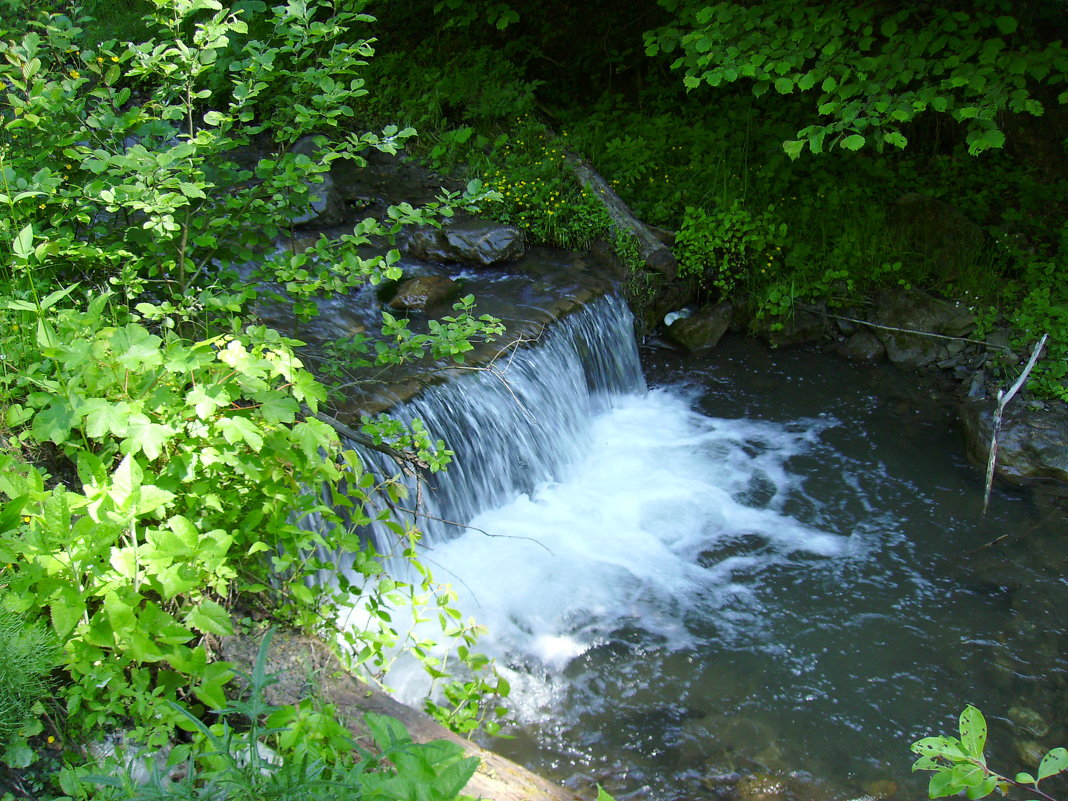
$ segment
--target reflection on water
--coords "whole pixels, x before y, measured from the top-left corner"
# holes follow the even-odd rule
[[[749,782],[781,780],[802,797],[849,798],[865,793],[923,798],[923,785],[909,775],[909,743],[921,734],[952,731],[954,715],[968,702],[982,707],[991,722],[992,759],[1014,770],[1029,740],[1047,748],[1067,742],[1068,679],[1063,641],[1068,594],[1064,513],[1049,502],[1019,491],[998,491],[987,519],[979,519],[983,476],[965,458],[947,399],[893,370],[856,366],[809,351],[770,352],[749,341],[728,338],[712,356],[697,358],[647,353],[646,375],[652,390],[618,394],[573,437],[575,458],[537,486],[471,521],[496,538],[473,532],[433,547],[439,576],[454,575],[463,608],[491,629],[484,645],[511,673],[518,725],[514,738],[493,748],[563,782],[599,781],[618,794],[674,799],[728,795]],[[1032,713],[1043,723],[1026,732],[1018,722]]]

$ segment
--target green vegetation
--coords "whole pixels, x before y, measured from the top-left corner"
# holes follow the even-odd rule
[[[455,796],[464,767],[445,751],[414,749],[390,722],[373,723],[381,747],[396,745],[396,778],[368,780],[329,709],[266,709],[259,676],[250,702],[227,701],[232,669],[214,658],[213,640],[265,618],[332,636],[341,611],[356,601],[370,612],[366,629],[341,633],[352,665],[379,679],[402,647],[422,661],[441,691],[427,708],[459,731],[496,730],[507,685],[474,648],[478,632],[416,556],[417,527],[378,508],[404,499],[401,483],[368,474],[328,422],[328,389],[305,366],[301,342],[258,323],[256,302],[282,298],[306,321],[324,297],[401,277],[392,241],[406,224],[438,224],[473,203],[526,230],[534,242],[581,249],[606,240],[630,272],[624,284],[632,301],[651,305],[663,287],[568,168],[568,154],[588,159],[644,221],[674,231],[680,278],[704,301],[728,300],[747,311],[754,327],[781,325],[798,307],[858,308],[887,287],[916,287],[972,306],[984,332],[1004,324],[1018,354],[1046,331],[1052,338],[1030,386],[1038,397],[1068,400],[1068,234],[1063,111],[1068,54],[1048,33],[1058,3],[985,0],[966,13],[943,1],[908,7],[852,3],[571,2],[548,0],[534,16],[501,2],[374,2],[168,0],[37,4],[7,0],[0,39],[0,566],[0,645],[10,656],[0,670],[0,731],[9,768],[26,768],[54,740],[71,762],[86,737],[120,726],[142,747],[157,748],[180,729],[191,765],[188,797],[208,797],[219,782],[242,782],[260,794],[294,780],[317,798],[331,798],[341,770],[366,793],[407,798],[388,783],[441,771],[440,797]],[[364,166],[371,150],[394,154],[403,146],[435,168],[462,176],[468,187],[419,209],[405,203],[335,239],[320,238],[305,249],[277,247],[317,197],[332,165]],[[377,334],[335,344],[349,364],[374,368],[433,357],[455,360],[502,330],[467,297],[424,334],[388,314]],[[895,200],[918,195],[968,223],[969,242],[938,250],[909,237]],[[364,422],[361,434],[434,470],[446,469],[451,453],[423,427],[382,417]],[[436,625],[460,666],[453,677],[432,646],[393,621],[400,606]],[[286,768],[262,775],[230,756],[236,743],[259,760],[258,742],[277,750]],[[85,766],[72,765],[63,788],[42,777],[35,795],[85,795]],[[377,554],[359,531],[374,521],[395,534],[394,554]],[[412,584],[386,574],[382,562],[397,555],[410,564]],[[327,584],[340,552],[354,560],[352,571]],[[212,709],[226,719],[216,727],[204,723]],[[965,759],[982,757],[973,734]],[[63,642],[54,660],[44,643]]]
[[[598,1],[578,11],[562,1],[545,3],[536,14],[507,3],[433,3],[426,1],[378,8],[388,58],[371,67],[368,85],[384,87],[389,106],[368,100],[370,120],[396,108],[421,134],[412,147],[429,161],[514,191],[497,214],[527,228],[535,242],[560,242],[546,212],[580,190],[566,170],[544,170],[544,153],[569,151],[588,159],[644,221],[677,232],[675,254],[702,300],[727,299],[746,311],[755,328],[780,326],[798,308],[859,309],[886,288],[907,286],[959,302],[976,312],[983,335],[996,325],[1009,328],[1013,354],[1002,364],[1005,379],[1043,332],[1052,337],[1029,387],[1040,398],[1068,399],[1068,333],[1064,315],[1068,305],[1064,102],[1068,65],[1063,44],[1050,35],[1061,4],[991,0],[962,9],[942,2],[895,7],[855,3],[711,3],[677,0],[616,5]],[[918,217],[945,226],[945,234],[915,229],[902,201],[921,196],[928,202]],[[603,237],[601,219],[584,213],[580,198],[570,201],[591,237]],[[655,299],[649,278],[638,271],[628,281],[647,288],[631,298]],[[437,22],[433,35],[425,36],[427,19]],[[387,65],[403,64],[401,81]],[[528,205],[517,206],[516,187]]]
[[[113,770],[108,774],[67,772],[62,781],[74,798],[83,798],[83,787],[89,785],[92,799],[142,801],[153,799],[228,799],[232,801],[260,801],[274,798],[292,801],[346,801],[355,797],[376,801],[449,801],[458,796],[478,766],[477,758],[465,757],[461,745],[443,740],[416,745],[400,723],[386,716],[367,714],[364,720],[374,742],[374,753],[361,748],[344,728],[335,723],[332,709],[311,713],[305,707],[285,708],[267,704],[263,693],[277,680],[264,672],[271,633],[267,632],[248,682],[247,700],[234,700],[217,712],[221,722],[209,726],[180,706],[176,709],[201,736],[200,747],[180,746],[172,751],[165,766],[144,754],[116,753],[104,763]],[[288,746],[289,759],[281,760],[273,746]],[[139,769],[147,775],[138,778],[134,775]]]
[[[987,738],[987,724],[981,712],[969,704],[959,717],[959,738],[944,736],[926,737],[912,744],[912,751],[920,757],[913,763],[912,771],[932,771],[928,792],[931,799],[963,794],[970,799],[982,798],[997,790],[1002,794],[1018,788],[1048,801],[1054,801],[1053,797],[1039,788],[1040,782],[1068,770],[1068,749],[1061,747],[1052,749],[1042,757],[1035,774],[1021,772],[1010,778],[989,768],[984,754]]]
[[[302,319],[317,313],[316,299],[399,275],[397,250],[365,251],[372,237],[388,240],[408,223],[432,224],[487,195],[477,184],[420,209],[402,203],[382,223],[367,219],[346,235],[297,252],[273,245],[303,213],[331,164],[342,159],[360,167],[369,148],[393,154],[413,132],[386,125],[377,133],[355,130],[354,109],[366,92],[358,73],[373,49],[361,31],[372,20],[355,5],[300,2],[272,8],[249,2],[233,10],[214,0],[162,0],[141,27],[153,36],[125,44],[101,37],[103,20],[86,36],[77,14],[24,9],[5,33],[0,77],[5,86],[0,124],[0,238],[5,244],[0,269],[0,595],[5,613],[29,622],[2,632],[20,676],[3,677],[4,703],[25,703],[33,719],[4,715],[4,734],[23,744],[3,756],[10,768],[27,769],[46,741],[67,744],[74,761],[86,741],[121,727],[139,747],[161,748],[177,730],[196,748],[214,749],[222,736],[199,722],[210,710],[225,710],[231,666],[216,659],[211,642],[264,618],[343,639],[351,666],[378,680],[403,648],[420,658],[443,695],[428,708],[456,729],[495,728],[503,709],[481,703],[508,689],[473,646],[479,629],[452,607],[453,597],[416,558],[417,527],[380,509],[379,497],[401,501],[405,487],[369,474],[322,416],[328,393],[297,356],[302,343],[257,323],[254,303],[283,289]],[[475,341],[494,338],[501,327],[466,300],[426,335],[413,335],[404,320],[385,318],[382,338],[353,345],[369,365],[416,361],[427,353],[460,361]],[[362,434],[384,446],[407,451],[430,471],[446,466],[451,453],[422,428],[382,417],[364,423]],[[310,724],[298,719],[250,738],[267,737],[285,765],[309,766],[339,755],[335,743],[283,736]],[[449,673],[433,645],[393,621],[398,609],[408,609],[452,645]],[[376,519],[395,534],[395,554],[378,555],[359,530]],[[64,643],[54,662],[61,674],[49,694],[40,680],[53,666],[48,649],[25,650],[46,636]],[[369,618],[363,630],[336,631],[341,612],[364,603]],[[32,794],[80,797],[77,779],[57,787],[44,776]],[[412,584],[384,574],[383,555],[408,561]],[[406,748],[414,762],[396,766],[422,776],[419,749]],[[188,785],[195,797],[214,797],[208,780]],[[380,733],[401,741],[391,724],[377,723]],[[335,560],[344,553],[352,571],[339,572]],[[460,790],[443,782],[442,798]]]

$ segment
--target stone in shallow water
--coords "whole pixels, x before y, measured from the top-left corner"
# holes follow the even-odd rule
[[[414,277],[402,282],[388,305],[393,309],[415,311],[423,311],[432,306],[445,300],[456,292],[456,282],[445,276],[428,275]]]
[[[488,266],[521,258],[526,250],[524,234],[521,230],[513,226],[479,220],[469,220],[450,224],[441,229],[423,228],[410,233],[406,247],[407,253],[416,258],[445,263],[457,263],[478,266]]]
[[[722,303],[711,308],[698,311],[687,316],[675,318],[666,328],[667,338],[692,353],[705,352],[714,349],[728,329],[733,310],[732,304]]]

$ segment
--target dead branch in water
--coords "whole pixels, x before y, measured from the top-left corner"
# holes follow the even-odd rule
[[[1023,386],[1037,362],[1040,353],[1048,338],[1048,334],[1043,334],[1033,351],[1023,371],[1007,393],[1001,390],[998,391],[998,401],[994,416],[991,442],[988,459],[982,513],[984,517],[987,512],[996,463],[998,444],[1004,410],[1006,406]]]

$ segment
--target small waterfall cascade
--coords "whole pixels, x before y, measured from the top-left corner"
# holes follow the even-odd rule
[[[484,510],[496,507],[556,476],[561,467],[574,461],[586,446],[590,434],[589,421],[625,396],[646,391],[633,332],[633,317],[622,298],[607,294],[545,329],[537,343],[505,349],[491,365],[459,371],[452,380],[426,388],[414,399],[391,410],[392,415],[406,422],[421,419],[434,438],[441,438],[456,453],[447,470],[431,477],[421,499],[422,517],[416,521],[427,543],[441,543],[462,532],[461,526]],[[368,467],[384,477],[397,473],[397,466],[387,457],[371,453],[364,456]],[[345,445],[360,452],[360,446],[350,441]]]

